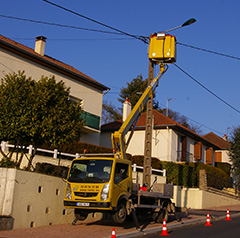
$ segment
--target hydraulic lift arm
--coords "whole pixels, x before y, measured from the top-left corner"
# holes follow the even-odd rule
[[[126,150],[129,143],[129,139],[127,143],[125,141],[125,136],[131,128],[138,118],[144,109],[145,105],[146,105],[149,98],[152,93],[158,85],[158,82],[161,77],[165,72],[166,71],[165,64],[160,64],[160,69],[158,75],[153,79],[151,83],[146,89],[132,110],[129,115],[120,128],[120,129],[112,134],[112,143],[113,149],[116,153],[116,156],[118,156],[122,159],[126,159]]]

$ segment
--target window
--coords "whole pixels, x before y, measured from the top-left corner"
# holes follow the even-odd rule
[[[76,97],[70,95],[69,98],[70,100],[75,102],[79,104],[80,104],[80,105],[83,110],[83,100]]]
[[[68,181],[71,182],[81,182],[85,183],[98,182],[108,182],[110,178],[111,171],[112,165],[112,160],[107,160],[101,159],[97,160],[93,159],[80,159],[74,161],[71,167],[69,176]]]
[[[118,163],[116,165],[115,171],[114,182],[117,184],[123,180],[129,177],[129,166],[128,164]]]

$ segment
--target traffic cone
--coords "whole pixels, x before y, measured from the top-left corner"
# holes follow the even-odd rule
[[[228,221],[232,220],[231,219],[230,216],[229,209],[227,209],[227,215],[225,220]]]
[[[210,218],[209,213],[207,213],[207,217],[205,226],[212,226],[211,221],[210,223]]]
[[[164,218],[163,223],[162,234],[161,232],[160,236],[165,236],[169,235],[167,231],[166,221]]]
[[[112,228],[112,234],[111,238],[116,238],[115,232],[115,228]]]

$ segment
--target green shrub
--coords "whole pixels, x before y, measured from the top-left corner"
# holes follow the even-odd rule
[[[215,164],[216,167],[222,170],[230,176],[231,172],[231,165],[229,163],[225,163],[217,162]]]
[[[67,177],[68,169],[67,167],[61,166],[57,166],[52,164],[44,163],[37,163],[36,165],[35,172],[42,173],[48,175],[55,176],[63,178],[65,178]]]
[[[15,168],[17,165],[17,163],[13,161],[6,159],[2,159],[0,162],[0,167],[11,168]]]
[[[64,153],[76,154],[77,153],[82,154],[86,153],[87,154],[95,154],[108,153],[112,153],[112,149],[107,147],[98,146],[91,144],[79,142],[73,142],[71,143],[62,145],[61,148],[58,148],[58,151]],[[41,146],[41,148],[49,150],[53,150],[57,148],[51,146],[47,144],[45,144]],[[44,152],[38,152],[38,154],[46,155],[46,153]]]

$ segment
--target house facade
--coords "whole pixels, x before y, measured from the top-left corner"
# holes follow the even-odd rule
[[[216,156],[215,152],[221,149],[219,146],[213,143],[206,138],[203,137],[183,126],[166,116],[156,110],[153,110],[153,122],[152,145],[152,157],[157,158],[162,161],[181,162],[202,162],[207,164],[214,165]],[[127,148],[127,153],[134,155],[144,155],[145,139],[145,131],[146,113],[144,112],[139,118],[134,131],[133,136]],[[111,147],[111,133],[119,129],[122,123],[121,121],[117,121],[103,125],[102,124],[101,131],[101,145]],[[128,137],[129,133],[125,136]]]
[[[82,117],[85,121],[85,125],[81,136],[80,141],[97,145],[100,145],[100,131],[102,107],[102,103],[104,91],[109,90],[109,88],[105,86],[71,66],[45,55],[45,50],[46,38],[42,36],[36,38],[35,45],[35,49],[30,48],[1,35],[0,36],[0,78],[4,77],[6,74],[21,71],[25,71],[26,77],[31,77],[36,80],[40,80],[41,76],[50,76],[54,75],[57,82],[64,81],[65,85],[70,88],[70,93],[71,99],[81,103],[83,110]]]
[[[225,134],[223,138],[219,137],[219,136],[212,132],[209,133],[203,136],[206,139],[210,141],[219,147],[220,149],[215,151],[215,162],[219,162],[232,164],[231,163],[229,155],[229,149],[231,145],[230,142],[227,141],[227,137]]]

